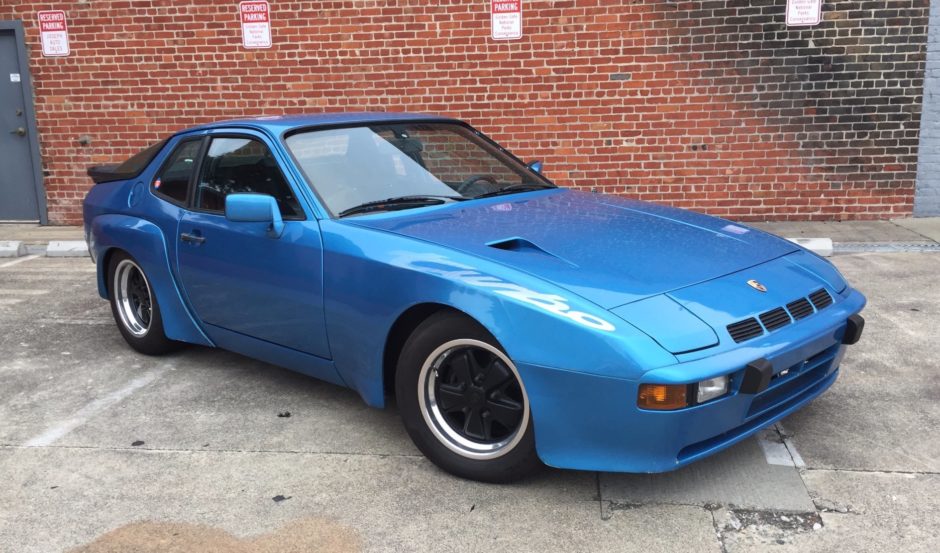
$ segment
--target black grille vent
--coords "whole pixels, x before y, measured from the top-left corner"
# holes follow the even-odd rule
[[[788,310],[795,320],[799,320],[812,314],[814,310],[811,304],[804,298],[800,298],[800,299],[790,303],[786,306]]]
[[[733,340],[737,343],[744,341],[763,334],[763,330],[755,318],[749,318],[729,325],[728,324],[727,329]]]
[[[825,289],[821,289],[817,291],[810,294],[809,298],[818,311],[832,304],[833,300],[829,294]]]
[[[791,319],[787,312],[782,308],[776,308],[760,315],[760,320],[769,332],[791,323]]]

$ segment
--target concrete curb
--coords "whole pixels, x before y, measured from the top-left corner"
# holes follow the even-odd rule
[[[786,239],[812,251],[823,257],[829,257],[833,255],[834,248],[832,239],[827,237],[825,238],[821,237],[819,238],[786,238]]]
[[[26,248],[22,241],[0,241],[0,258],[11,258],[26,255]]]
[[[84,241],[50,241],[45,250],[46,257],[88,257],[89,253],[87,245]]]

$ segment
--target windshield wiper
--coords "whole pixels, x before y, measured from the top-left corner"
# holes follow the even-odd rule
[[[413,207],[442,204],[447,200],[459,201],[467,199],[459,196],[435,195],[407,195],[366,202],[339,212],[339,217],[376,211],[384,211],[400,209],[407,209]]]
[[[496,190],[480,194],[472,197],[474,199],[484,198],[527,191],[552,188],[550,185],[538,183],[520,183],[503,187]]]

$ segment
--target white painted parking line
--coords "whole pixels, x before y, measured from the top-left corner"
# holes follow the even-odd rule
[[[0,268],[4,268],[9,267],[38,258],[41,256],[33,254],[35,255],[30,255],[22,257],[0,264]]]
[[[776,426],[780,434],[783,438],[783,442],[786,447],[788,452],[792,459],[794,464],[798,468],[805,468],[806,464],[797,450],[793,441],[789,434],[785,430],[781,423],[777,423]]]
[[[49,294],[52,290],[44,290],[22,289],[4,289],[0,288],[0,294],[7,295],[33,296]]]
[[[757,441],[764,453],[767,463],[771,465],[791,466],[797,468],[805,468],[805,463],[797,450],[792,440],[786,433],[781,424],[778,423],[773,426],[767,428],[756,435]]]
[[[789,466],[794,467],[794,461],[777,431],[775,425],[763,430],[756,435],[757,441],[764,453],[767,463],[771,465]]]
[[[123,387],[87,404],[77,411],[70,417],[53,425],[40,434],[25,442],[24,447],[43,447],[51,445],[72,431],[85,423],[91,417],[125,399],[136,391],[150,384],[159,378],[172,367],[167,365],[148,372],[136,378]]]
[[[16,305],[20,303],[25,300],[22,298],[0,298],[0,306]]]
[[[35,323],[42,325],[47,324],[76,325],[80,326],[93,325],[111,325],[115,324],[113,319],[109,318],[43,318],[39,319],[35,319]]]

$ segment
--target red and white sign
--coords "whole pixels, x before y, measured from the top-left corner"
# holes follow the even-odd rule
[[[66,12],[59,10],[43,11],[38,12],[38,18],[43,56],[69,56],[70,50],[66,18]]]
[[[492,38],[496,40],[507,40],[518,39],[522,37],[522,0],[491,0],[491,8]]]
[[[243,47],[248,48],[271,48],[272,40],[270,12],[270,7],[267,1],[252,1],[240,1],[239,8],[243,41]]]
[[[818,25],[821,21],[821,12],[822,0],[787,0],[786,22],[787,26],[809,26]]]

